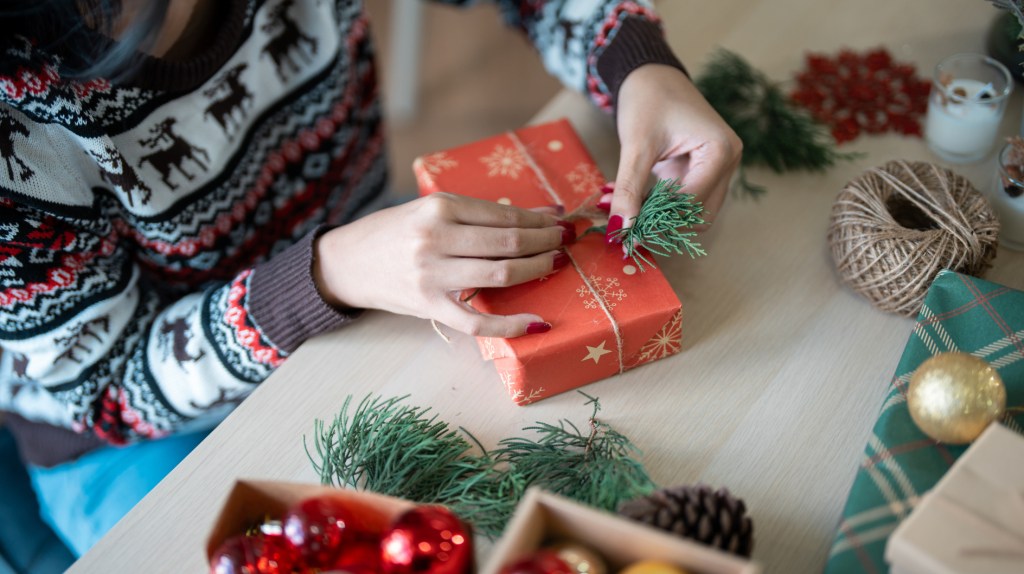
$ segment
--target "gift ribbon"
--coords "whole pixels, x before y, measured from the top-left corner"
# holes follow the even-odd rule
[[[616,344],[619,375],[625,371],[623,352],[623,340],[621,330],[605,300],[586,275],[579,264],[567,248],[565,252],[580,278],[609,320],[616,340]],[[564,206],[564,201],[550,183],[539,166],[535,162],[525,145],[515,133],[510,131],[507,134],[536,176],[544,190],[557,205]]]

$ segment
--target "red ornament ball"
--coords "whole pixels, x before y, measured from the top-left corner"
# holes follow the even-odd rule
[[[549,550],[541,550],[527,557],[511,563],[503,567],[498,574],[577,574],[575,570],[564,560],[558,556],[557,552]]]
[[[210,574],[291,574],[301,562],[296,551],[283,536],[277,535],[258,534],[253,536],[241,535],[230,538],[221,545],[210,560]]]
[[[380,571],[386,574],[465,574],[471,571],[473,556],[472,544],[466,526],[451,512],[442,506],[419,506],[402,514],[385,533],[380,544]]]
[[[343,544],[352,525],[352,512],[340,501],[335,497],[324,496],[306,499],[298,503],[287,512],[283,520],[284,535],[297,551],[307,566],[314,567],[324,567],[333,564],[342,552]]]
[[[344,572],[350,574],[377,574],[380,570],[380,544],[378,540],[360,540],[346,543],[342,553],[330,570]]]

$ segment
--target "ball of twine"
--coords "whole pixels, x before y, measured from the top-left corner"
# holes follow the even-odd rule
[[[947,169],[925,162],[892,161],[879,168],[873,168],[849,183],[839,194],[833,207],[828,238],[836,268],[843,282],[884,311],[910,316],[917,314],[929,286],[940,271],[947,269],[970,275],[979,275],[989,267],[996,251],[999,223],[987,200],[963,177]]]

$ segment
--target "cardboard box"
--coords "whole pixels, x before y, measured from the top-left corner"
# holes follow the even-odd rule
[[[601,233],[588,234],[566,250],[572,262],[565,268],[540,280],[506,288],[481,290],[470,303],[481,312],[496,314],[536,313],[555,327],[546,334],[507,339],[482,337],[478,341],[483,357],[493,362],[510,397],[520,406],[624,372],[638,366],[680,352],[682,311],[678,297],[657,268],[641,272],[632,261],[624,261],[620,245],[607,246]],[[564,120],[526,128],[416,159],[414,168],[423,195],[444,191],[526,208],[562,204],[568,213],[597,198],[604,178],[569,123]],[[583,219],[575,223],[580,236],[593,222]]]
[[[208,561],[223,542],[230,537],[245,533],[248,528],[263,521],[268,516],[279,519],[283,517],[288,508],[300,501],[310,497],[328,495],[343,500],[359,519],[360,529],[368,533],[383,533],[400,514],[414,507],[415,503],[400,499],[368,492],[316,485],[280,482],[242,480],[237,482],[229,494],[208,538],[206,552]]]
[[[992,424],[958,460],[893,533],[886,546],[885,557],[901,574],[1019,574],[1024,571],[1024,437],[999,424]]]
[[[615,515],[590,508],[532,487],[524,497],[504,533],[481,572],[483,574],[497,574],[503,566],[526,557],[548,543],[572,540],[600,553],[608,561],[609,571],[613,573],[628,565],[641,560],[658,560],[672,563],[692,574],[758,574],[762,571],[758,565],[750,561]]]

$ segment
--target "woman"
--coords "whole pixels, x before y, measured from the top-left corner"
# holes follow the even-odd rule
[[[553,327],[538,315],[486,316],[460,303],[451,295],[465,288],[511,285],[555,273],[558,250],[569,238],[555,215],[440,194],[362,216],[380,195],[385,177],[380,105],[366,20],[360,0],[52,0],[45,3],[19,2],[4,15],[0,121],[0,239],[5,273],[0,292],[0,407],[25,459],[46,520],[77,555],[84,552],[303,340],[353,320],[364,309],[380,309],[439,321],[466,333],[493,336],[537,336]],[[693,87],[664,40],[649,2],[606,0],[497,0],[508,23],[525,30],[551,71],[616,116],[622,152],[608,227],[626,226],[639,210],[648,173],[681,179],[715,214],[740,156],[740,142]]]

